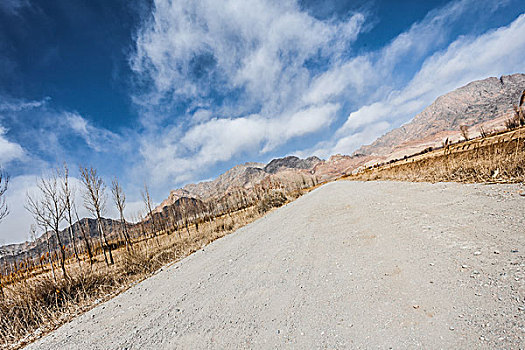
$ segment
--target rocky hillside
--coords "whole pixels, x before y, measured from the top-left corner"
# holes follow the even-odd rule
[[[457,139],[461,137],[460,128],[463,124],[469,128],[469,132],[472,137],[479,133],[479,127],[484,125],[486,129],[502,128],[507,117],[513,113],[513,105],[517,103],[520,95],[525,88],[525,74],[514,74],[507,76],[503,76],[499,78],[494,77],[472,82],[440,97],[431,105],[414,117],[412,121],[400,127],[389,132],[369,145],[362,147],[354,153],[363,155],[384,156],[394,153],[402,156],[402,153],[411,154],[430,146],[440,145],[445,138]]]
[[[303,183],[305,180],[309,183],[315,183],[332,180],[346,174],[351,173],[353,169],[364,164],[371,157],[339,155],[333,155],[326,161],[314,156],[303,159],[293,156],[274,159],[267,164],[255,163],[247,163],[236,166],[219,176],[215,180],[202,182],[195,184],[189,184],[181,188],[171,191],[169,196],[154,210],[158,214],[165,212],[180,199],[187,198],[193,198],[206,201],[212,198],[219,198],[240,188],[248,191],[264,181],[275,181],[285,184]]]
[[[0,247],[0,266],[5,262],[12,262],[15,257],[25,256],[29,257],[38,258],[47,251],[47,244],[46,235],[45,233],[31,242],[26,242],[18,244],[13,244],[5,245]],[[83,238],[82,229],[87,237],[91,237],[93,240],[98,239],[99,235],[96,226],[96,220],[94,219],[85,218],[73,224],[73,233],[80,241],[83,246]],[[103,224],[106,232],[110,237],[115,234],[119,223],[111,219],[103,219]],[[65,246],[70,246],[70,241],[68,228],[66,228],[60,232],[60,239]],[[54,233],[48,232],[50,239],[51,250],[54,251],[56,246],[56,239]]]
[[[275,174],[281,170],[288,169],[303,169],[307,170],[311,169],[318,164],[322,162],[321,158],[315,157],[310,157],[305,159],[301,159],[292,155],[287,157],[274,159],[265,166],[263,170],[268,173]]]
[[[267,175],[263,169],[264,164],[260,163],[245,163],[234,167],[226,172],[222,174],[212,181],[205,181],[194,184],[189,184],[181,188],[171,191],[167,199],[162,202],[156,210],[158,213],[165,207],[174,204],[178,199],[186,197],[191,198],[198,198],[203,200],[214,197],[226,192],[232,188],[239,187],[249,188],[255,183],[259,182]]]
[[[252,162],[238,165],[217,177],[215,180],[202,182],[195,184],[188,184],[182,188],[171,191],[169,196],[156,208],[156,212],[161,212],[163,208],[174,204],[178,199],[186,197],[191,198],[197,198],[203,200],[221,196],[236,189],[241,188],[248,190],[252,188],[268,177],[273,176],[281,181],[283,181],[295,179],[294,172],[307,174],[311,170],[317,165],[324,161],[316,157],[310,157],[306,159],[301,159],[294,156],[289,156],[282,158],[275,159],[266,164]]]

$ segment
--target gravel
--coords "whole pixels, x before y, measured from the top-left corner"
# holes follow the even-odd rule
[[[29,346],[28,349],[102,349],[295,348],[302,349],[325,348],[503,348],[525,348],[525,249],[525,198],[519,195],[520,185],[483,185],[340,181],[325,185],[228,236],[217,241],[179,262],[164,268],[155,275],[109,301],[98,306]]]

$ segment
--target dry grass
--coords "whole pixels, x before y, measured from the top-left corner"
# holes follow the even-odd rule
[[[13,283],[4,287],[4,295],[0,297],[0,348],[19,348],[56,328],[81,313],[129,288],[167,264],[175,262],[187,256],[215,240],[226,235],[264,215],[264,213],[287,202],[287,198],[294,199],[309,189],[290,193],[285,197],[274,193],[260,204],[217,217],[211,221],[200,223],[197,227],[193,225],[171,234],[159,233],[154,237],[136,239],[133,245],[133,250],[129,251],[122,247],[114,251],[115,265],[106,267],[102,254],[98,255],[92,267],[85,259],[80,268],[73,259],[68,260],[67,268],[70,279],[63,279],[61,275],[57,275],[57,282],[52,277],[49,266],[38,273],[33,272]]]
[[[448,146],[444,148],[399,161],[366,170],[357,174],[347,177],[352,180],[389,180],[435,182],[447,181],[462,182],[504,182],[513,183],[525,181],[525,128],[518,129],[484,138],[477,139]]]

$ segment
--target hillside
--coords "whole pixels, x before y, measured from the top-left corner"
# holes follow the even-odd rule
[[[182,197],[196,198],[204,200],[219,197],[236,189],[250,190],[266,179],[274,179],[283,182],[296,182],[298,176],[305,176],[319,182],[331,180],[350,173],[360,166],[390,159],[399,158],[419,152],[426,148],[440,146],[445,139],[456,141],[462,138],[460,127],[467,126],[469,137],[478,136],[482,127],[485,131],[503,130],[506,119],[513,113],[513,108],[525,86],[525,74],[518,73],[498,78],[494,77],[472,82],[438,98],[408,123],[387,133],[369,145],[363,146],[351,155],[335,155],[326,160],[313,157],[303,159],[293,156],[274,159],[267,164],[257,163],[247,163],[236,166],[219,176],[215,180],[186,185],[182,188],[171,191],[170,195],[155,211],[160,212],[163,207],[170,205]]]
[[[182,188],[171,191],[169,196],[156,208],[156,212],[160,212],[165,207],[173,204],[179,199],[185,197],[207,200],[220,197],[237,189],[251,190],[265,179],[274,178],[284,182],[291,181],[296,176],[281,176],[281,173],[293,174],[292,173],[305,175],[310,178],[313,176],[307,172],[323,160],[316,157],[311,157],[304,160],[294,156],[287,157],[274,159],[267,164],[250,162],[238,165],[232,168],[211,181],[207,181],[186,185]]]
[[[498,78],[494,77],[472,82],[440,97],[433,103],[416,116],[408,123],[387,133],[369,145],[363,146],[354,153],[371,156],[394,157],[401,157],[415,153],[427,147],[434,147],[440,145],[447,138],[454,140],[461,138],[460,128],[463,124],[469,128],[469,133],[471,137],[479,134],[479,129],[482,125],[486,131],[502,128],[506,119],[513,113],[513,107],[518,101],[520,95],[525,88],[525,74],[514,74]]]

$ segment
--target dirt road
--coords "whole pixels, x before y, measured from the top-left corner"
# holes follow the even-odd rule
[[[525,187],[517,185],[478,185],[371,182],[367,183],[342,181],[325,185],[229,236],[219,240],[69,323],[29,347],[33,349],[213,349],[262,348],[331,349],[354,348],[525,348],[525,197],[518,195]]]

